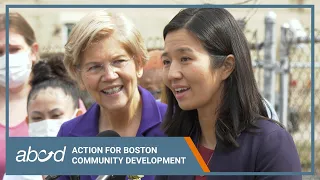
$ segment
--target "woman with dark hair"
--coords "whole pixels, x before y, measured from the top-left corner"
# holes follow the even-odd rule
[[[163,79],[165,84],[168,103],[167,113],[162,126],[167,136],[190,136],[193,140],[209,169],[214,172],[301,172],[300,160],[293,140],[289,133],[279,124],[269,118],[262,98],[257,87],[253,72],[250,54],[246,39],[235,19],[227,10],[218,8],[209,8],[205,9],[186,9],[179,12],[169,23],[165,28],[163,34],[165,42],[165,48],[161,58],[164,64]],[[210,176],[206,177],[196,176],[159,176],[155,179],[168,179],[172,180],[187,179],[229,179],[236,180],[264,179],[299,180],[302,176]]]
[[[69,76],[63,64],[63,53],[55,53],[42,60],[37,61],[32,68],[31,77],[29,84],[31,88],[27,98],[27,114],[25,119],[28,124],[29,137],[54,137],[57,135],[62,123],[82,114],[82,110],[78,109],[79,95],[77,85]],[[43,180],[45,176],[37,175],[8,175],[4,174],[3,180]]]
[[[44,137],[48,136],[55,137],[58,133],[60,127],[63,123],[80,115],[84,112],[79,108],[79,94],[78,87],[75,81],[71,79],[66,70],[63,63],[64,53],[55,53],[42,60],[37,62],[32,69],[32,78],[30,81],[31,89],[27,99],[27,109],[28,115],[26,119],[29,124],[29,136],[34,137]]]

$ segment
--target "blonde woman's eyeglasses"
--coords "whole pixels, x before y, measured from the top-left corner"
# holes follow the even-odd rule
[[[118,58],[111,61],[103,62],[105,63],[97,62],[91,62],[86,64],[81,67],[77,68],[80,71],[84,73],[87,77],[101,75],[106,72],[106,66],[108,70],[108,71],[113,73],[119,70],[121,70],[125,68],[129,63],[129,62],[133,60],[132,58]]]

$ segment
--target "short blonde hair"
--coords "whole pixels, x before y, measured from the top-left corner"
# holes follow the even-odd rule
[[[135,62],[137,65],[144,66],[148,59],[148,55],[146,45],[145,47],[144,41],[140,33],[135,26],[131,21],[121,14],[107,12],[106,10],[98,10],[100,11],[95,11],[88,14],[79,21],[73,28],[71,32],[68,40],[65,46],[65,53],[64,64],[67,70],[71,77],[79,82],[79,72],[75,68],[81,64],[81,57],[83,52],[91,45],[101,40],[114,34],[116,34],[117,39],[119,40],[128,54],[134,57]]]

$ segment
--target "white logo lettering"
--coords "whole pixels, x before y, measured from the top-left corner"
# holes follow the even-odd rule
[[[40,150],[38,153],[36,150],[32,150],[32,148],[33,147],[29,146],[28,151],[24,150],[20,150],[17,152],[16,161],[19,162],[34,162],[38,161],[41,162],[45,162],[49,160],[53,157],[53,160],[56,162],[63,162],[66,150],[66,146],[64,146],[63,150],[51,151],[47,152],[46,150]]]

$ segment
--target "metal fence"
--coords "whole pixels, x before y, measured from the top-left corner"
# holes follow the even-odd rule
[[[275,108],[278,114],[280,121],[287,129],[291,134],[297,147],[303,171],[307,172],[311,172],[311,82],[311,45],[310,30],[308,30],[309,35],[305,37],[297,37],[290,29],[288,24],[284,24],[281,28],[280,33],[280,38],[276,39],[276,29],[275,25],[276,21],[274,13],[268,13],[265,18],[265,25],[264,40],[258,39],[258,32],[245,29],[245,33],[249,42],[254,70],[259,89],[264,96]],[[314,107],[315,111],[314,118],[315,122],[314,131],[315,142],[320,141],[320,112],[315,110],[320,109],[320,88],[319,83],[314,83],[314,90],[315,95],[314,100]],[[320,79],[320,58],[318,52],[320,52],[320,32],[316,30],[314,33],[314,38],[315,42],[314,47],[315,57],[314,62],[314,80]],[[315,165],[316,173],[320,175],[320,146],[315,143]]]
[[[293,130],[292,134],[296,144],[301,159],[302,167],[306,170],[310,171],[311,161],[310,148],[311,150],[311,84],[311,45],[310,37],[299,38],[295,38],[285,25],[282,27],[283,33],[287,34],[286,48],[288,61],[290,66],[288,72],[286,72],[289,84],[288,92],[288,100],[287,104],[288,120],[290,119]],[[315,142],[319,141],[320,129],[320,122],[319,124],[320,116],[319,110],[320,104],[320,95],[319,97],[320,87],[316,80],[320,78],[320,66],[318,52],[320,52],[320,35],[318,31],[315,31],[315,40],[314,49],[315,53],[314,64],[314,104],[314,132]],[[320,147],[315,143],[315,168],[319,175],[320,172]]]

